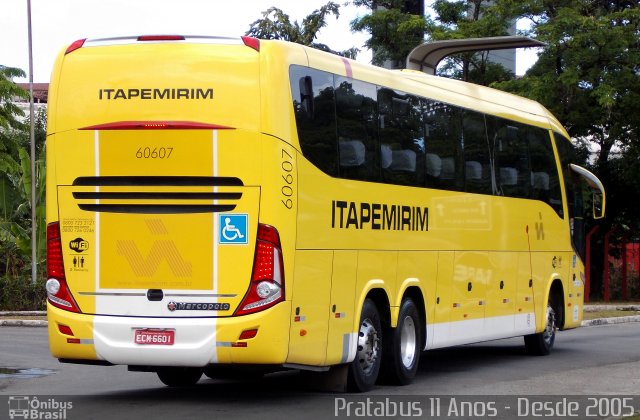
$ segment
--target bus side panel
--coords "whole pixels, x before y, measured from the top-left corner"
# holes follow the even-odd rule
[[[331,294],[329,322],[329,329],[326,365],[351,362],[355,356],[355,343],[357,339],[357,335],[353,328],[357,311],[355,305],[357,269],[357,251],[335,250],[334,255],[331,288]]]
[[[517,282],[518,259],[513,257],[518,253],[508,252],[489,252],[489,258],[491,274],[489,282],[487,283],[486,300],[486,310],[485,329],[487,337],[502,337],[512,335],[515,329],[515,302]]]
[[[436,307],[433,324],[428,323],[427,336],[427,348],[436,348],[446,346],[449,339],[453,301],[452,285],[453,281],[454,251],[439,251],[438,255]]]
[[[534,333],[536,326],[536,317],[540,316],[536,310],[534,302],[534,290],[530,283],[532,280],[530,252],[520,252],[517,256],[518,262],[517,283],[515,301],[515,333],[524,335]]]
[[[584,265],[578,256],[574,253],[564,253],[563,257],[563,261],[566,266],[565,270],[566,274],[565,289],[565,312],[563,329],[569,329],[579,327],[583,319],[584,291]]]
[[[292,306],[293,310],[290,334],[288,362],[307,365],[324,365],[326,357],[331,279],[333,251],[311,251],[297,250],[296,255],[296,265],[291,285],[293,290]]]

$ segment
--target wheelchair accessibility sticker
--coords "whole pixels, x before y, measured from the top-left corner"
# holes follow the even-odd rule
[[[248,214],[234,214],[224,213],[218,215],[219,229],[219,238],[218,242],[221,244],[239,244],[244,245],[248,244]]]

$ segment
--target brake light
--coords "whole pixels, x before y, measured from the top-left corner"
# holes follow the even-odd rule
[[[241,38],[244,44],[249,47],[259,52],[260,50],[260,43],[259,39],[252,37],[246,36],[242,36]]]
[[[82,47],[84,44],[86,40],[86,38],[84,39],[80,39],[75,41],[69,46],[65,52],[65,56],[66,55]]]
[[[146,35],[144,36],[140,36],[136,39],[139,41],[178,41],[187,39],[183,36],[179,35]]]
[[[79,130],[150,130],[173,129],[201,129],[212,130],[235,129],[232,127],[214,124],[186,121],[119,121],[80,128]]]
[[[63,259],[59,222],[54,222],[47,225],[47,265],[48,279],[46,283],[46,287],[48,299],[51,304],[58,308],[73,312],[80,312],[79,308],[72,296],[66,281]]]
[[[277,228],[259,223],[251,282],[247,293],[239,307],[236,311],[234,315],[244,315],[264,310],[284,300],[284,272],[281,245]]]

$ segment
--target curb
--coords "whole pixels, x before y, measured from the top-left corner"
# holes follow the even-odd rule
[[[604,304],[597,304],[595,305],[587,304],[583,306],[584,313],[585,312],[610,311],[640,311],[640,305],[626,305]]]
[[[47,321],[39,320],[27,320],[5,319],[0,319],[0,326],[17,327],[47,327],[48,323]]]
[[[17,316],[46,316],[48,312],[44,311],[0,311],[0,317]]]
[[[588,326],[611,325],[618,324],[634,322],[640,322],[640,315],[635,315],[633,316],[628,316],[607,318],[603,318],[583,321],[581,325],[584,326]]]

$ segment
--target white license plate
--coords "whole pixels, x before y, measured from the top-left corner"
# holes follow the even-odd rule
[[[134,335],[134,343],[141,345],[174,345],[175,330],[143,329],[136,329]]]

